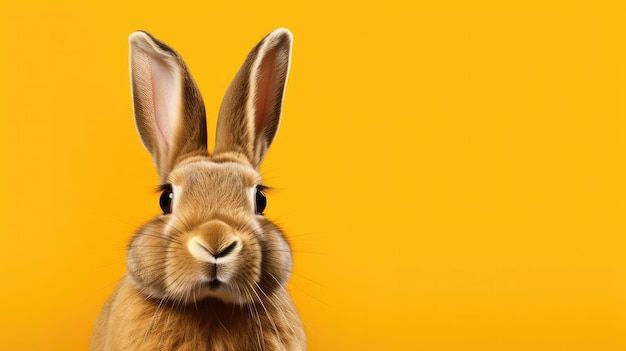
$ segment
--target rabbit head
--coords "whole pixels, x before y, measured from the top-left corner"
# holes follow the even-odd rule
[[[219,112],[215,148],[210,155],[207,149],[207,130],[204,104],[199,90],[181,57],[172,49],[145,32],[135,32],[130,37],[130,67],[134,115],[142,142],[151,155],[161,183],[162,194],[160,200],[163,212],[140,229],[130,243],[127,259],[129,274],[135,287],[149,298],[166,299],[186,305],[210,297],[227,303],[246,304],[270,295],[277,288],[285,285],[290,275],[292,260],[290,248],[280,229],[264,217],[265,197],[259,168],[278,130],[292,47],[292,34],[284,28],[272,32],[253,48],[226,92]]]

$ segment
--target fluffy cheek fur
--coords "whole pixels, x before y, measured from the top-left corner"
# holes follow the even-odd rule
[[[261,261],[261,271],[260,282],[258,288],[263,292],[268,294],[277,288],[286,284],[291,273],[292,263],[291,249],[282,232],[279,227],[264,218],[261,217],[260,224],[265,234],[264,239],[259,241],[263,255]]]
[[[191,254],[187,245],[190,239],[198,234],[194,230],[188,231],[175,225],[175,221],[166,221],[163,217],[159,217],[142,228],[133,239],[130,245],[128,255],[128,269],[135,286],[142,294],[155,299],[165,299],[173,302],[186,304],[195,303],[206,298],[217,298],[227,303],[244,304],[256,301],[270,294],[277,288],[285,284],[290,274],[292,261],[289,247],[279,228],[263,218],[259,216],[257,229],[248,228],[234,232],[241,242],[241,249],[234,258],[227,263],[218,265],[198,259]],[[209,283],[215,276],[224,282],[218,289],[211,288]]]
[[[156,298],[163,298],[166,285],[165,274],[166,253],[170,250],[169,247],[171,240],[163,237],[160,233],[164,232],[165,224],[162,220],[156,219],[147,224],[136,233],[129,246],[127,257],[127,266],[132,283],[139,292],[149,297]]]

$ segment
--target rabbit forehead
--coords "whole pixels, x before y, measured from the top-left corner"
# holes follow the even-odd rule
[[[231,162],[218,163],[207,159],[204,159],[181,165],[172,171],[168,178],[170,184],[190,190],[196,190],[222,188],[226,187],[231,189],[252,187],[260,183],[260,176],[258,172],[250,166],[239,163]]]
[[[254,204],[251,195],[251,189],[260,182],[260,176],[251,166],[231,162],[217,163],[206,159],[177,166],[167,178],[174,190],[173,207],[172,213],[177,214],[186,220],[186,224],[190,227],[201,224],[211,219],[220,218],[231,224],[245,222],[254,214]]]

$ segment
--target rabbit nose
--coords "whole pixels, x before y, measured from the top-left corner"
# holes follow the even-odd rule
[[[211,245],[198,236],[194,236],[188,241],[187,245],[188,249],[192,256],[203,261],[213,264],[226,264],[226,263],[237,259],[237,254],[241,249],[242,245],[241,241],[237,238],[232,239],[230,242],[219,245]]]
[[[215,258],[222,258],[229,255],[230,254],[236,249],[238,245],[238,241],[234,241],[227,246],[216,250],[206,246],[201,243],[198,244],[211,255]]]
[[[188,249],[193,256],[204,261],[217,264],[219,259],[223,264],[236,258],[238,252],[241,251],[242,245],[241,239],[234,235],[233,230],[229,225],[221,221],[214,220],[203,224],[197,228],[196,235],[191,238],[188,243]]]
[[[206,244],[204,246],[208,249],[211,254],[215,256],[221,252],[234,241],[233,232],[232,228],[227,224],[219,220],[212,220],[199,226],[197,230],[197,235],[202,239],[201,241]]]

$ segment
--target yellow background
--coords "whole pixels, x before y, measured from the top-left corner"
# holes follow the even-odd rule
[[[1,0],[0,11],[0,350],[86,350],[93,320],[124,270],[125,245],[136,228],[159,212],[156,175],[134,129],[127,68],[127,36],[135,29],[145,29],[180,51],[198,82],[206,101],[211,145],[221,96],[250,48],[273,28],[289,27],[295,35],[292,67],[281,129],[262,170],[267,184],[276,188],[270,195],[267,215],[285,228],[295,250],[295,266],[290,288],[306,326],[311,350],[626,350],[626,10],[616,1],[565,2],[397,2],[196,1],[24,2]]]

